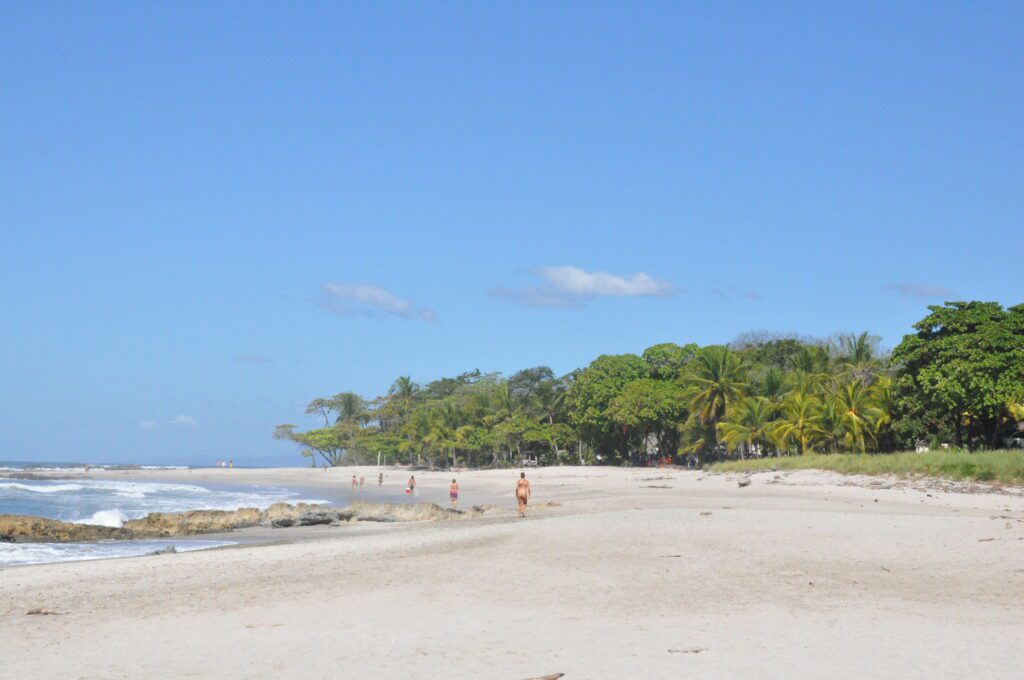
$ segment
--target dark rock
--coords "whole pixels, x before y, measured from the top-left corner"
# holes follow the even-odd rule
[[[151,556],[154,555],[177,554],[177,550],[175,546],[172,545],[153,551],[147,554]]]

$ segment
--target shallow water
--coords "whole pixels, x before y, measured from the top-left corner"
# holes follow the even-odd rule
[[[65,521],[118,527],[126,520],[143,517],[150,512],[179,512],[198,509],[233,510],[243,507],[265,508],[279,501],[320,503],[328,500],[317,496],[305,496],[298,491],[282,487],[267,487],[239,485],[131,481],[81,478],[49,479],[15,479],[0,477],[0,514],[30,515]]]
[[[150,540],[111,541],[92,543],[0,543],[0,565],[18,565],[102,559],[145,555],[173,546],[177,552],[188,552],[230,545],[234,542],[196,539]]]

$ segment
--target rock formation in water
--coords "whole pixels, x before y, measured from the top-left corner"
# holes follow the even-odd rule
[[[335,524],[352,521],[394,522],[447,520],[478,516],[490,510],[492,506],[475,506],[467,512],[446,509],[434,504],[382,504],[358,502],[344,508],[335,508],[321,505],[277,503],[262,511],[255,508],[243,508],[233,511],[211,510],[197,510],[178,513],[151,513],[143,518],[126,521],[120,528],[66,522],[38,517],[14,515],[0,515],[0,541],[31,542],[84,542],[89,541],[162,538],[208,533],[222,533],[251,526],[284,527]]]

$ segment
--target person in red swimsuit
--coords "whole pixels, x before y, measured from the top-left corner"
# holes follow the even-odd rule
[[[450,495],[451,508],[455,511],[457,504],[459,491],[459,487],[457,481],[453,478],[450,486],[449,497]]]

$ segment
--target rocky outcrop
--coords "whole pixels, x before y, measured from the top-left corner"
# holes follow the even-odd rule
[[[490,510],[492,506],[475,506],[468,512],[446,509],[434,504],[380,504],[359,502],[344,508],[334,508],[322,505],[277,503],[262,511],[255,508],[244,508],[233,511],[199,510],[177,513],[151,513],[143,518],[126,521],[120,528],[66,522],[30,516],[0,515],[0,541],[35,542],[87,542],[100,540],[162,538],[208,533],[223,533],[246,527],[263,526],[278,528],[297,526],[324,525],[355,521],[392,522],[451,520],[478,516]]]
[[[133,538],[130,532],[122,528],[70,523],[61,521],[31,516],[11,515],[0,515],[0,541],[12,542],[10,541],[71,542],[82,542]]]
[[[123,528],[136,537],[169,537],[193,534],[229,532],[235,529],[259,525],[262,518],[262,512],[255,508],[242,508],[235,511],[198,510],[181,513],[151,513],[144,518],[126,521]]]

